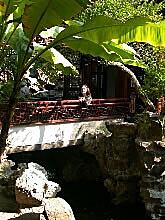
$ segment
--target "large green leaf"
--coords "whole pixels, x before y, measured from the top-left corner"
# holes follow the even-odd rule
[[[142,67],[142,68],[146,68],[146,66],[143,62],[139,60],[136,54],[136,51],[132,48],[129,46],[125,44],[120,44],[118,45],[113,42],[103,42],[103,46],[104,48],[107,52],[108,53],[112,53],[112,52],[117,54],[117,55],[121,57],[122,61],[119,62],[121,62],[125,64],[129,64],[130,65]],[[119,60],[112,60],[114,61],[118,61]]]
[[[80,26],[84,25],[84,23],[80,21],[76,20],[69,20],[64,22],[69,26],[76,25],[76,26]]]
[[[129,59],[124,59],[124,62],[123,63],[128,65],[141,67],[142,68],[147,68],[147,66],[143,61],[136,59],[135,60]]]
[[[58,68],[58,71],[62,71],[65,74],[78,74],[78,72],[74,66],[60,53],[55,49],[53,48],[50,49],[44,52],[41,56],[43,58],[47,61],[51,63],[54,67],[55,65],[57,70]],[[46,46],[42,46],[36,43],[32,44],[34,45],[34,50],[40,52],[38,51],[42,51],[45,47]]]
[[[70,38],[64,41],[65,44],[71,48],[76,51],[80,51],[80,52],[85,54],[89,54],[93,56],[99,56],[105,59],[105,60],[112,61],[117,61],[122,62],[122,58],[116,53],[112,51],[109,51],[105,50],[103,46],[91,41],[81,38],[76,38],[72,37],[74,38]]]
[[[24,12],[24,10],[25,4],[30,3],[30,0],[0,0],[0,21],[1,25],[0,30],[0,37],[1,41],[5,40],[7,45],[8,43],[8,41],[12,36],[14,32],[20,23],[21,21],[21,17]]]
[[[21,18],[21,17],[24,13],[25,6],[28,5],[32,4],[32,0],[22,0],[16,9],[13,13],[14,19]]]
[[[59,42],[68,38],[75,35],[86,39],[94,42],[100,44],[103,42],[109,41],[113,41],[117,43],[124,43],[133,41],[146,42],[147,42],[155,46],[165,46],[165,21],[164,21],[159,24],[149,22],[147,19],[139,17],[134,18],[124,23],[121,23],[115,20],[103,16],[99,16],[93,19],[92,19],[86,23],[82,26],[71,26],[67,28],[63,31],[57,36],[56,42]]]
[[[0,0],[0,13],[2,16],[6,16],[7,18],[7,16],[15,11],[18,5],[21,5],[19,4],[25,0]]]
[[[136,56],[135,55],[136,52],[134,51],[133,50],[131,47],[123,45],[118,45],[113,42],[105,42],[101,45],[91,41],[81,38],[74,38],[74,37],[64,41],[65,44],[74,50],[77,51],[79,50],[80,52],[85,54],[89,54],[93,56],[99,56],[103,58],[107,61],[116,61],[131,65],[139,66],[144,68],[145,67],[144,63],[140,62]]]
[[[32,4],[25,7],[25,12],[23,16],[23,20],[24,30],[27,37],[31,39],[32,38],[36,36],[43,30],[45,30],[45,28],[50,28],[54,26],[60,25],[63,21],[71,18],[77,14],[83,6],[87,4],[88,0],[33,0]]]
[[[165,21],[160,24],[154,24],[149,22],[143,18],[135,18],[130,20],[125,23],[120,23],[112,19],[107,18],[103,16],[99,16],[83,25],[84,26],[72,25],[67,28],[59,34],[55,40],[51,45],[52,46],[58,43],[65,42],[74,49],[85,53],[89,53],[95,56],[100,56],[107,60],[113,60],[121,62],[123,58],[127,61],[131,62],[133,55],[114,46],[110,43],[104,43],[107,41],[112,41],[120,43],[131,41],[141,41],[148,42],[155,45],[165,46]],[[37,24],[36,22],[37,18],[33,23],[29,22],[29,25],[33,25],[27,27],[24,22],[25,33],[27,31],[28,34],[31,33],[31,38],[38,31],[42,28],[47,27],[53,25],[53,22],[62,22],[62,17],[56,16],[52,23],[50,22],[44,26],[44,22],[46,22],[48,18],[50,18],[51,12],[48,17],[49,10],[57,13],[55,6],[54,8],[49,7],[54,3],[59,1],[57,0],[50,0],[45,3],[47,7],[43,13],[40,13],[39,19]],[[28,5],[25,11],[24,19],[28,22],[34,15],[35,7],[38,3],[44,0],[34,0],[37,4]],[[76,36],[83,37],[80,39],[72,38],[72,36]],[[67,18],[68,15],[64,15],[63,18]],[[30,13],[33,16],[29,17]],[[70,15],[73,13],[71,11]],[[105,48],[100,48],[103,46]],[[46,7],[42,7],[43,9]]]
[[[18,58],[17,60],[18,62],[18,69],[22,69],[21,68],[23,64],[23,62],[25,58],[25,54],[27,53],[27,54],[26,58],[27,60],[31,57],[32,53],[32,51],[29,47],[28,53],[27,50],[27,48],[29,43],[29,39],[25,36],[23,31],[22,28],[18,28],[14,33],[10,40],[9,39],[9,44],[15,51]]]
[[[102,50],[102,55],[97,54],[97,47],[91,46],[91,50],[89,51],[90,44],[86,44],[85,40],[92,42],[99,45],[103,45],[104,42],[111,41],[119,43],[124,43],[132,41],[137,41],[148,42],[153,45],[165,46],[165,22],[158,24],[152,23],[145,19],[140,17],[135,18],[130,20],[125,23],[121,23],[115,20],[103,16],[99,16],[94,19],[86,23],[82,26],[74,25],[69,26],[64,30],[58,34],[54,41],[48,45],[47,49],[48,49],[58,44],[65,42],[71,46],[71,44],[80,51],[84,50],[88,50],[91,55],[99,56],[108,57]],[[69,42],[72,37],[76,37],[83,38],[86,45],[78,48],[77,43]],[[26,69],[30,67],[30,65],[34,62],[36,58],[42,54],[45,50],[37,55],[35,59],[35,57],[26,65]],[[132,59],[126,59],[126,61],[130,63]],[[112,54],[109,50],[108,54]],[[116,53],[113,53],[114,54],[116,59]],[[137,59],[135,63],[133,64],[137,63]]]
[[[115,43],[111,41],[112,42],[103,42],[102,44],[106,50],[110,52],[111,51],[115,52],[116,53],[125,59],[130,59],[134,60],[135,56],[135,52],[134,54],[131,50],[126,49],[128,50],[124,49],[124,46],[122,44],[118,45]]]

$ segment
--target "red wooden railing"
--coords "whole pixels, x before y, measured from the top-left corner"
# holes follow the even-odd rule
[[[26,102],[19,102],[15,110],[15,113],[12,120],[11,125],[35,124],[46,123],[51,123],[66,122],[86,120],[105,118],[129,115],[131,107],[131,101],[127,98],[113,98],[111,99],[93,99],[91,104],[85,108],[81,108],[79,100],[72,100],[52,101],[48,101]],[[5,113],[7,106],[6,104],[0,104],[0,122],[5,117]]]
[[[165,100],[163,96],[161,97],[160,98],[157,103],[157,111],[159,115],[162,113],[165,105]]]

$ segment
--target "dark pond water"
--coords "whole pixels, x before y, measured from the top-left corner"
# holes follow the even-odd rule
[[[28,162],[34,162],[38,163],[46,168],[52,176],[50,180],[54,181],[60,184],[62,190],[56,195],[66,200],[71,206],[76,219],[77,220],[149,220],[151,219],[145,216],[145,209],[143,204],[137,204],[133,206],[126,204],[122,206],[114,206],[111,202],[111,195],[107,191],[102,182],[90,181],[83,180],[78,182],[67,183],[61,178],[60,174],[60,170],[65,160],[68,156],[65,151],[55,150],[47,150],[49,151],[30,152],[32,153],[27,152],[9,155],[8,159],[11,159],[17,163]],[[54,176],[54,171],[56,175]]]
[[[134,220],[142,220],[147,219],[145,216],[145,210],[143,204],[137,204],[134,206],[127,205],[119,206],[114,206],[111,202],[111,198],[103,184],[94,182],[80,182],[78,183],[63,184],[62,187],[62,191],[58,195],[66,200],[71,206],[74,213],[76,219],[79,220]]]

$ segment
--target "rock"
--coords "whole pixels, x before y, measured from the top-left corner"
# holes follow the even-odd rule
[[[115,138],[135,138],[136,136],[137,128],[136,124],[132,123],[124,122],[118,122],[118,123],[107,121],[106,124],[106,126],[109,132],[112,132],[112,137]]]
[[[14,172],[15,171],[10,170],[12,169],[10,168],[16,164],[10,160],[4,160],[0,165],[0,185],[4,185],[8,184],[9,179]]]
[[[106,122],[106,128],[97,129],[97,132],[93,132],[89,131],[84,134],[84,144],[81,149],[86,152],[94,155],[101,171],[102,177],[104,180],[104,184],[108,191],[112,194],[113,198],[113,202],[116,204],[129,203],[136,203],[137,199],[139,199],[137,196],[139,187],[138,182],[140,178],[140,168],[138,164],[139,160],[137,151],[134,139],[136,137],[136,133],[137,129],[135,124],[131,123],[117,122]]]
[[[12,212],[14,213],[8,213],[0,212],[0,219],[5,220],[15,220],[13,219],[28,220],[32,219],[35,220],[55,220],[53,219],[60,220],[75,220],[74,215],[70,206],[66,201],[61,198],[54,198],[59,191],[61,190],[58,184],[47,179],[47,173],[45,169],[39,165],[34,163],[27,164],[20,164],[16,171],[11,173],[9,167],[6,168],[6,163],[2,170],[6,171],[2,173],[10,173],[11,176],[13,176],[12,180],[16,180],[15,185],[15,191],[17,204],[18,202],[22,208],[15,214],[13,209]],[[23,207],[28,207],[24,209]],[[8,178],[9,179],[12,177]]]
[[[20,209],[19,212],[15,213],[0,212],[0,219],[3,220],[17,220],[15,219],[20,220],[41,220],[41,216],[43,215],[44,210],[44,206],[40,206],[38,207],[34,207],[30,208]]]
[[[16,201],[22,206],[29,207],[35,206],[39,206],[42,202],[43,198],[54,197],[55,197],[57,193],[61,190],[60,186],[56,183],[47,180],[47,173],[44,168],[37,164],[33,163],[29,163],[26,169],[22,168],[22,173],[18,174],[21,175],[17,178],[15,188]]]
[[[13,169],[13,168],[15,164],[13,161],[5,159],[0,165],[0,191],[3,191],[4,195],[6,194],[6,196],[10,195],[11,197],[14,196],[15,196],[15,184],[14,173],[15,173]]]
[[[28,208],[20,209],[19,218],[17,219],[22,220],[40,220],[42,215],[43,215],[44,211],[44,207],[42,204],[41,206],[37,207]]]
[[[45,191],[44,198],[52,198],[56,197],[57,191],[58,193],[61,189],[57,183],[50,181],[48,181],[45,186],[46,187]]]
[[[137,126],[137,136],[140,138],[144,140],[148,140],[161,141],[162,139],[163,131],[161,122],[159,120],[155,120],[146,113],[145,115],[145,112],[139,120],[138,119]]]
[[[47,199],[44,199],[44,201],[42,205],[41,206],[28,208],[20,209],[20,212],[18,213],[4,213],[0,212],[0,219],[3,220],[13,220],[17,219],[22,220],[75,220],[75,218],[72,210],[70,206],[64,199],[60,198],[51,198]]]
[[[16,213],[9,213],[5,212],[7,213],[3,212],[0,212],[0,219],[3,220],[13,220],[20,219],[18,217],[20,216]]]
[[[137,147],[140,157],[140,161],[142,169],[141,170],[140,192],[141,197],[145,205],[147,213],[153,219],[159,220],[160,219],[164,219],[165,215],[165,177],[164,179],[165,171],[165,142],[159,141],[150,141],[148,142],[137,142]]]
[[[71,220],[75,220],[75,218],[72,210],[69,204],[63,199],[58,197],[59,198],[54,198],[44,199],[45,207],[45,214],[47,218],[46,219],[43,214],[41,217],[41,220]]]

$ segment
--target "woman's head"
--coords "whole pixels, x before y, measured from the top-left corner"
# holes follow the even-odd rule
[[[89,95],[90,93],[90,89],[89,88],[86,84],[82,86],[81,91],[82,94]]]

